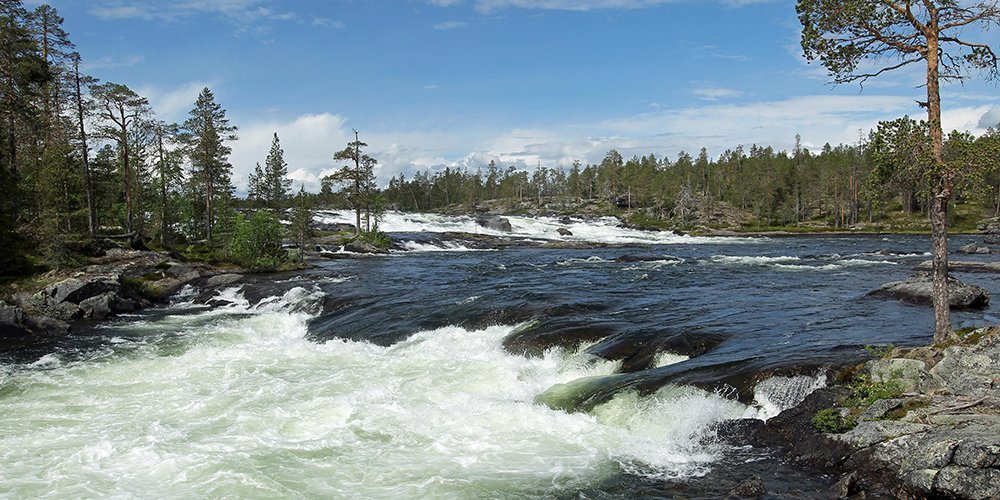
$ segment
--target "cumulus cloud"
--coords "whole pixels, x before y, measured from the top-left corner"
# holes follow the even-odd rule
[[[798,133],[806,147],[815,150],[826,144],[854,143],[882,120],[893,119],[908,113],[917,118],[923,113],[908,95],[828,95],[794,96],[781,100],[733,104],[712,102],[681,108],[661,108],[648,113],[588,122],[563,123],[544,127],[493,129],[393,130],[389,129],[361,130],[361,139],[370,145],[367,152],[379,160],[377,172],[381,185],[400,173],[410,179],[416,171],[452,169],[483,170],[492,160],[503,168],[533,169],[540,166],[569,168],[575,160],[598,164],[610,149],[617,149],[625,158],[650,154],[675,158],[681,150],[694,154],[704,146],[713,157],[730,148],[755,144],[790,150]],[[318,191],[320,179],[338,168],[331,156],[353,139],[352,123],[340,114],[322,113],[242,125],[240,141],[233,146],[234,182],[242,192],[254,165],[265,160],[273,133],[278,132],[292,179],[312,191]],[[1000,108],[982,105],[946,108],[943,118],[945,129],[966,130],[980,135],[989,121],[1000,117]]]
[[[157,114],[158,118],[168,122],[180,122],[187,118],[188,112],[192,109],[199,94],[205,87],[213,87],[208,82],[189,82],[178,87],[170,88],[165,88],[153,86],[146,86],[135,89],[138,94],[148,99],[152,108]]]
[[[734,89],[714,87],[709,87],[705,88],[699,88],[691,90],[693,94],[703,100],[710,101],[717,101],[721,99],[740,97],[744,94],[740,91]]]

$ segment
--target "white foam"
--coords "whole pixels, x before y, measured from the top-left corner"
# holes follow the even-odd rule
[[[473,217],[460,215],[456,216],[430,213],[412,213],[387,211],[380,225],[382,231],[396,233],[441,232],[460,232],[552,240],[590,242],[616,244],[670,244],[683,243],[692,244],[729,242],[736,243],[754,241],[746,238],[729,238],[680,236],[668,231],[645,231],[622,227],[620,220],[614,217],[605,217],[583,220],[573,220],[567,224],[562,223],[560,218],[543,216],[531,217],[510,215],[504,216],[511,224],[511,232],[492,230],[479,225]],[[347,210],[317,211],[316,220],[323,223],[354,223],[354,212]],[[571,234],[560,234],[559,229],[568,230]]]
[[[706,422],[734,412],[733,402],[692,390],[662,391],[652,398],[620,396],[593,415],[569,414],[532,403],[535,396],[554,384],[612,373],[618,365],[579,351],[551,349],[540,359],[512,356],[500,344],[514,328],[498,326],[476,331],[451,327],[422,332],[390,347],[338,340],[320,344],[305,340],[307,323],[315,314],[316,290],[298,287],[278,298],[251,305],[236,288],[221,291],[234,305],[192,315],[172,316],[141,326],[150,333],[188,331],[181,339],[128,355],[13,372],[3,382],[23,389],[3,396],[4,432],[0,434],[0,489],[15,497],[132,497],[306,496],[383,498],[390,497],[550,496],[583,487],[617,467],[653,477],[684,477],[700,473],[716,453],[698,447],[697,436]]]

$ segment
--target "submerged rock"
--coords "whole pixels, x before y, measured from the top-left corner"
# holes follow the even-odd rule
[[[481,226],[492,230],[504,232],[512,232],[512,226],[508,218],[495,215],[481,215],[476,218],[476,223]]]
[[[919,305],[933,305],[932,292],[932,279],[930,273],[920,272],[903,281],[888,283],[867,295],[874,297],[896,299]],[[983,309],[989,305],[990,293],[986,290],[978,286],[964,283],[952,277],[948,278],[949,303],[951,309]]]
[[[746,479],[733,488],[729,493],[732,496],[740,498],[757,498],[762,497],[768,493],[762,478],[757,474]]]
[[[961,247],[957,249],[957,253],[966,254],[977,254],[981,255],[990,254],[991,252],[988,247],[979,245],[975,243],[971,243]]]

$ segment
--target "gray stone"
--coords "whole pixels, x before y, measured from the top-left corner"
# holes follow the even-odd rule
[[[559,234],[563,236],[572,236],[573,234],[571,231],[565,228],[558,228],[557,230],[558,234]]]
[[[504,217],[493,215],[484,215],[476,218],[476,223],[481,226],[493,230],[503,232],[512,232],[512,227],[510,221]]]
[[[377,247],[365,241],[358,239],[352,240],[354,241],[349,242],[344,245],[344,250],[348,252],[364,254],[387,254],[388,250]]]
[[[977,468],[1000,468],[1000,436],[994,434],[991,441],[987,438],[981,441],[966,441],[959,443],[956,449],[952,460],[953,464],[961,466]]]
[[[929,273],[918,272],[906,280],[888,283],[867,295],[882,298],[896,299],[919,305],[933,306],[932,293],[932,281]],[[954,278],[948,277],[950,309],[982,309],[988,307],[990,299],[990,293],[985,289],[974,285],[963,283]]]
[[[766,495],[766,488],[761,477],[757,475],[754,475],[741,482],[731,490],[730,489],[729,495],[741,498],[758,498]]]
[[[236,274],[222,274],[209,277],[204,284],[210,288],[215,288],[230,285],[235,283],[242,279],[244,275]]]
[[[971,243],[963,246],[956,250],[957,253],[966,254],[990,254],[990,250],[988,247],[979,245],[975,243]]]
[[[847,432],[830,436],[835,440],[846,443],[856,448],[864,448],[890,440],[916,433],[925,431],[932,426],[927,425],[895,421],[875,420],[877,421],[862,421],[853,429]]]
[[[945,386],[953,393],[971,397],[997,396],[997,389],[995,383],[1000,372],[1000,333],[1000,327],[992,327],[993,334],[984,334],[980,342],[971,346],[953,346],[945,349],[943,358],[929,372],[940,378]]]
[[[981,469],[956,466],[948,466],[939,471],[935,481],[933,493],[939,496],[980,500],[1000,498],[1000,469]]]
[[[48,286],[42,292],[48,305],[54,305],[66,302],[76,304],[85,299],[111,291],[117,291],[120,287],[118,279],[106,276],[100,276],[88,279],[70,278]]]
[[[906,401],[906,399],[885,399],[875,401],[870,407],[864,410],[857,420],[867,421],[883,419],[888,413],[903,405]]]
[[[907,473],[901,478],[903,482],[911,492],[920,494],[923,496],[929,495],[933,490],[935,480],[939,473],[939,469],[918,469]]]
[[[915,359],[897,358],[872,360],[865,365],[873,383],[898,383],[904,393],[925,392],[939,387],[940,383],[926,368],[924,361]]]

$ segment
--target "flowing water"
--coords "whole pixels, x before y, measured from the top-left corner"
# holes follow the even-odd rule
[[[476,251],[426,233],[438,231],[484,231],[467,218],[392,213],[383,224],[407,249],[388,256],[329,260],[308,271],[258,278],[217,291],[185,290],[172,305],[80,331],[71,337],[0,352],[0,497],[325,497],[329,498],[498,497],[716,496],[709,480],[732,467],[783,472],[785,482],[822,488],[829,479],[803,476],[763,450],[737,449],[713,440],[712,424],[729,418],[769,418],[823,384],[822,367],[860,357],[863,344],[915,345],[929,340],[931,310],[864,296],[882,282],[904,278],[926,257],[923,237],[690,238],[618,228],[609,220],[561,222],[555,219],[511,218],[515,237],[576,239],[637,246],[577,250],[515,249]],[[994,310],[955,313],[956,325],[995,323]],[[959,275],[998,293],[1000,281],[994,274]],[[350,221],[350,214],[329,211],[319,217],[329,221]],[[559,236],[557,227],[569,227],[574,236]]]

